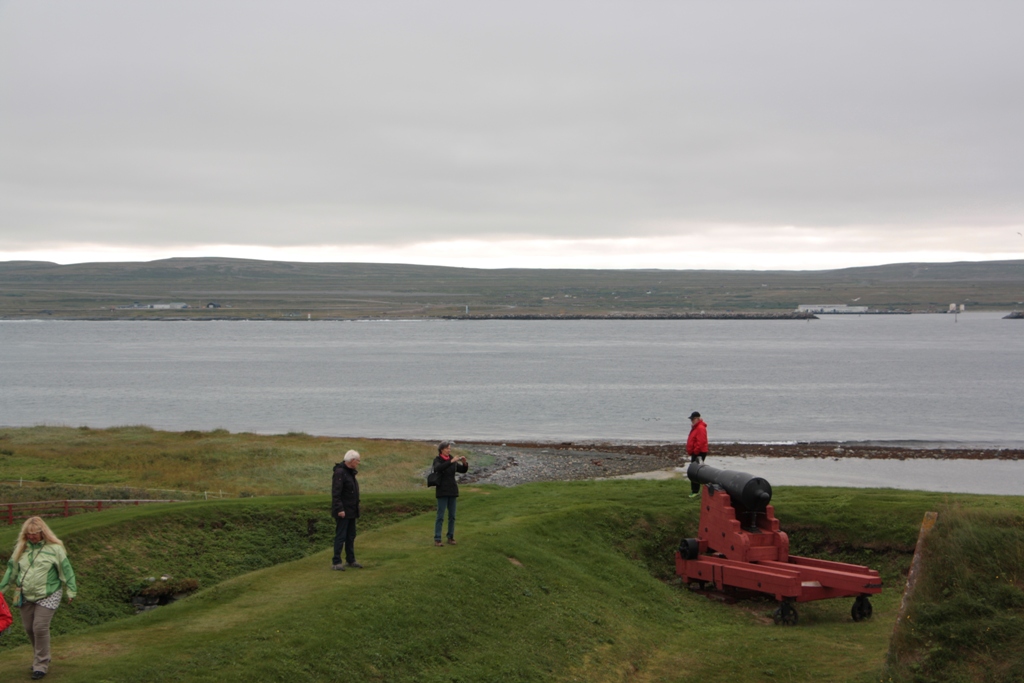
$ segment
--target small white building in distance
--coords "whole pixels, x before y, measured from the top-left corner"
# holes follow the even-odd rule
[[[130,305],[118,306],[116,308],[121,310],[132,309],[186,309],[190,307],[187,303],[177,302],[173,303],[143,304],[138,302],[134,302]]]
[[[798,306],[798,311],[802,312],[830,314],[852,314],[865,313],[869,310],[867,306],[850,306],[842,304],[803,304]]]

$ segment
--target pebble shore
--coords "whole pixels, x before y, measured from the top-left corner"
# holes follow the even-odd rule
[[[461,443],[458,449],[466,451],[472,465],[475,454],[487,454],[495,460],[489,466],[472,466],[471,471],[459,479],[464,483],[483,483],[507,486],[544,481],[569,481],[612,477],[686,466],[689,460],[683,443],[640,444],[564,442],[560,443],[508,442],[504,443]],[[709,465],[715,456],[754,457],[900,459],[987,459],[1024,460],[1024,449],[979,449],[907,448],[829,443],[783,444],[713,444],[709,456]]]

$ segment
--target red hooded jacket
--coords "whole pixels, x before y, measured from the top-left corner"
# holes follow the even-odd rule
[[[691,427],[687,442],[686,450],[688,455],[703,455],[708,453],[707,426],[703,419],[698,419],[697,423]]]
[[[1,592],[0,595],[0,632],[2,632],[12,625],[12,616]]]

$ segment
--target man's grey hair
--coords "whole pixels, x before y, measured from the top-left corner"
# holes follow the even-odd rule
[[[353,450],[349,450],[344,457],[344,462],[348,463],[354,460],[359,460],[361,457],[358,451]]]

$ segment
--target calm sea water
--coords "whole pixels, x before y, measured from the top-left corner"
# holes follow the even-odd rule
[[[266,433],[302,431],[314,434],[411,438],[580,440],[682,440],[688,431],[691,410],[703,412],[712,441],[847,441],[1024,447],[1024,321],[1001,319],[1002,314],[971,313],[964,315],[832,316],[813,321],[598,321],[180,322],[0,322],[0,426],[43,424],[98,427],[137,424],[172,430],[221,428]]]
[[[716,468],[746,472],[766,479],[774,486],[821,486],[863,488],[886,488],[972,494],[1017,495],[1024,493],[1024,462],[1009,460],[923,459],[891,460],[875,460],[837,457],[819,458],[759,457],[719,457],[712,452],[708,462]],[[685,478],[686,467],[621,476],[625,479],[654,479]]]

